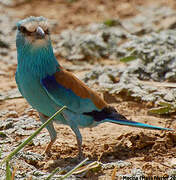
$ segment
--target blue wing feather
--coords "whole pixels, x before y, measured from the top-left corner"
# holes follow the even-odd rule
[[[61,105],[66,105],[68,109],[72,111],[72,112],[79,113],[89,112],[94,110],[98,110],[94,104],[90,99],[86,98],[82,98],[77,95],[70,89],[68,89],[63,86],[57,82],[54,75],[50,76],[48,74],[48,76],[41,80],[41,83],[48,95],[56,104]]]

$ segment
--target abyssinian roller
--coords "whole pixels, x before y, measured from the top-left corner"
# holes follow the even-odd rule
[[[72,74],[63,68],[59,63],[54,55],[50,37],[50,32],[46,18],[42,17],[30,17],[17,22],[17,31],[16,42],[18,63],[16,73],[16,82],[21,93],[31,106],[39,112],[40,119],[43,123],[51,116],[63,106],[67,106],[67,108],[60,114],[55,117],[55,122],[70,126],[76,136],[79,152],[79,156],[83,155],[81,147],[82,143],[82,137],[79,130],[80,127],[91,127],[106,122],[114,123],[116,124],[144,128],[160,130],[172,130],[168,128],[159,127],[129,120],[125,117],[117,112],[114,108],[107,104],[100,96]],[[55,142],[57,134],[52,122],[47,127],[51,140],[44,152],[49,153],[52,145]]]

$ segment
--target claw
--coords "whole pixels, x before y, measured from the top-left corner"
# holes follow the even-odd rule
[[[80,160],[84,159],[84,156],[82,150],[82,141],[77,137],[76,136],[78,148],[78,159]]]
[[[51,156],[51,148],[56,139],[56,138],[52,140],[51,140],[49,144],[48,144],[46,148],[42,154],[45,155],[46,153],[47,156]]]

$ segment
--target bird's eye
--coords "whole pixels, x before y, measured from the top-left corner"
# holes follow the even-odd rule
[[[49,34],[50,33],[48,28],[47,30],[46,28],[45,33],[45,34]]]
[[[28,32],[26,28],[23,26],[21,26],[18,28],[20,32],[24,33]]]

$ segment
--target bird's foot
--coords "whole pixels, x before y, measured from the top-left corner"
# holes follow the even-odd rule
[[[43,151],[42,155],[45,155],[43,156],[48,155],[46,156],[51,157],[51,148],[54,142],[55,141],[50,141],[50,142],[47,146],[45,150]]]
[[[47,148],[42,152],[42,156],[52,157],[51,156],[51,152],[47,150]]]
[[[80,149],[77,157],[79,161],[83,160],[85,157],[82,151],[82,148],[81,151]]]
[[[47,150],[47,148],[42,152],[42,156],[52,157],[51,156],[51,152]]]

